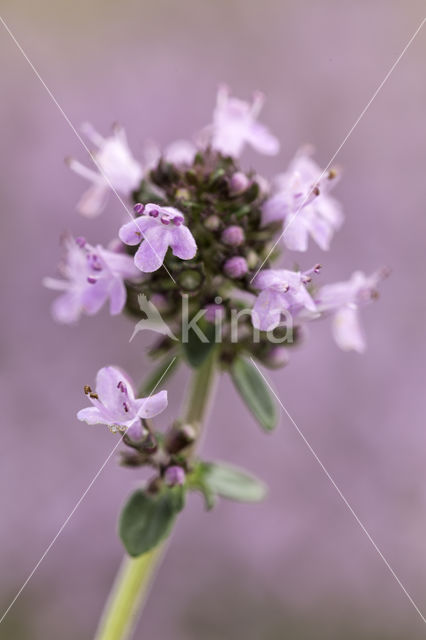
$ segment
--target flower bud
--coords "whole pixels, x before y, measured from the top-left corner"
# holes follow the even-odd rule
[[[233,225],[225,229],[222,234],[221,238],[223,243],[232,246],[238,246],[242,244],[245,239],[244,231],[241,226]]]
[[[244,257],[240,256],[235,256],[227,260],[224,265],[224,271],[227,276],[231,278],[238,279],[243,277],[248,271],[248,266],[246,261]]]
[[[286,348],[278,346],[274,346],[269,352],[262,360],[263,364],[268,367],[272,369],[277,369],[282,367],[288,364],[289,360],[288,352]]]
[[[259,195],[263,197],[268,196],[271,190],[270,185],[266,178],[258,174],[257,174],[254,179],[259,188]]]
[[[248,252],[247,257],[247,262],[248,266],[250,269],[254,269],[258,263],[259,261],[259,257],[257,253],[252,249],[251,248]]]
[[[214,324],[217,319],[223,320],[225,313],[225,309],[223,305],[219,304],[212,303],[204,306],[205,312],[205,317],[208,322]]]
[[[221,223],[220,218],[215,215],[211,215],[205,220],[204,225],[208,230],[212,231],[216,231],[219,227]]]
[[[175,193],[175,195],[176,199],[181,200],[189,200],[191,196],[191,195],[188,189],[184,188],[178,188]]]
[[[165,484],[171,487],[178,485],[183,485],[185,481],[185,471],[180,466],[174,465],[167,468],[164,475]]]
[[[165,447],[169,454],[176,454],[193,443],[196,438],[196,433],[193,426],[189,424],[180,425],[174,426],[172,430],[166,435]]]
[[[235,172],[232,176],[229,182],[229,190],[232,195],[238,195],[244,192],[250,185],[250,181],[248,177],[242,172]]]

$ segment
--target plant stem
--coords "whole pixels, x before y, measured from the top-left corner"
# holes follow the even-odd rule
[[[123,640],[129,637],[136,621],[137,613],[148,594],[150,583],[158,563],[162,555],[163,545],[161,545],[137,558],[124,557],[109,597],[106,604],[104,613],[101,619],[96,636],[96,640]]]
[[[96,633],[95,640],[124,640],[129,638],[137,618],[145,603],[156,568],[164,552],[165,544],[161,543],[154,549],[136,558],[125,557],[120,568],[108,599]],[[200,437],[214,389],[217,370],[216,349],[213,349],[202,365],[193,372],[184,414],[184,423],[192,425],[197,435],[195,443],[188,450],[188,457],[192,456]]]

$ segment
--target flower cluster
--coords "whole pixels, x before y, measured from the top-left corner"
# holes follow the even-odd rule
[[[273,368],[287,364],[289,346],[299,340],[307,323],[330,315],[333,335],[340,349],[363,352],[366,343],[359,319],[359,309],[377,296],[377,287],[387,272],[382,269],[369,276],[357,271],[346,281],[318,286],[319,265],[302,269],[290,268],[296,258],[283,256],[285,249],[298,254],[307,252],[310,237],[323,252],[328,250],[334,235],[343,222],[342,208],[331,193],[340,178],[337,168],[321,170],[312,158],[312,148],[301,148],[284,172],[270,182],[252,170],[244,171],[239,158],[247,144],[262,154],[275,155],[281,149],[277,138],[258,119],[263,103],[262,94],[256,94],[251,104],[232,97],[226,87],[220,87],[211,125],[204,128],[193,142],[178,140],[162,152],[152,145],[140,162],[132,155],[123,128],[115,127],[111,137],[104,138],[88,125],[83,129],[97,149],[91,156],[95,167],[90,169],[71,158],[69,167],[92,183],[76,207],[84,216],[96,216],[102,211],[111,190],[127,210],[128,219],[116,228],[116,236],[108,249],[90,245],[84,238],[64,238],[65,258],[60,268],[63,279],[45,278],[45,286],[62,292],[53,304],[53,315],[59,322],[75,323],[82,314],[95,315],[108,300],[111,315],[125,311],[139,321],[132,338],[143,324],[163,334],[150,350],[153,357],[173,356],[173,360],[186,359],[193,368],[201,365],[210,345],[218,343],[220,366],[231,371],[237,381],[243,369],[233,366],[239,357],[250,356]],[[150,464],[158,469],[161,484],[183,485],[189,461],[179,453],[192,443],[194,436],[189,425],[174,425],[166,437],[157,437],[150,420],[168,405],[165,390],[137,400],[128,376],[113,366],[99,370],[94,392],[88,385],[84,390],[92,406],[78,412],[78,418],[92,424],[106,424],[114,431],[122,431],[131,451],[122,458],[126,465]],[[238,332],[233,324],[237,317]],[[281,261],[288,266],[275,266]]]

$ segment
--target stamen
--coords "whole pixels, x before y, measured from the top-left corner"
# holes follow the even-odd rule
[[[337,177],[337,170],[335,168],[331,168],[328,173],[328,179],[333,179]]]
[[[102,264],[98,255],[96,254],[87,254],[87,259],[89,263],[90,268],[95,271],[102,271]]]
[[[133,208],[135,213],[140,214],[144,211],[145,205],[141,203],[136,203]]]
[[[127,388],[124,382],[123,381],[119,381],[117,385],[117,388],[123,393],[127,394]]]
[[[161,223],[165,225],[169,225],[170,223],[170,219],[167,215],[163,215],[161,218]]]
[[[181,226],[183,224],[184,220],[182,217],[177,216],[173,218],[172,221],[176,226]]]
[[[127,403],[125,402],[123,402],[123,407],[125,412],[127,413],[129,412],[129,408]]]
[[[91,392],[89,395],[90,398],[98,400],[99,398],[98,394],[94,392]]]
[[[155,209],[154,209],[149,212],[149,214],[150,216],[155,218],[158,217],[159,213],[159,210]]]
[[[91,387],[89,385],[85,385],[84,388],[84,392],[86,395],[91,393],[92,391]]]
[[[95,284],[97,282],[97,278],[92,276],[88,276],[87,278],[87,282],[91,284]]]
[[[86,244],[86,240],[84,237],[80,236],[76,238],[75,237],[75,241],[77,245],[81,248],[85,248],[84,247]]]

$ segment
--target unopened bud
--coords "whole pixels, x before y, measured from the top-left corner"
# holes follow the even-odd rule
[[[274,346],[269,352],[262,360],[262,363],[266,366],[272,369],[277,369],[282,367],[288,364],[289,360],[287,349],[279,346]]]
[[[207,229],[211,231],[215,231],[220,227],[221,221],[219,217],[215,215],[210,215],[210,216],[206,218],[204,224]]]
[[[204,307],[205,311],[205,317],[208,322],[214,324],[217,319],[223,320],[225,314],[225,310],[224,305],[211,303]]]
[[[223,243],[232,246],[238,246],[244,243],[245,237],[244,230],[239,225],[233,225],[226,228],[222,233],[221,239]]]
[[[181,426],[175,427],[169,433],[166,438],[165,446],[167,450],[170,454],[177,454],[185,448],[190,445],[195,441],[196,437],[196,433],[194,428],[190,424],[186,424]]]
[[[232,195],[238,195],[244,192],[250,185],[250,181],[248,177],[244,173],[240,172],[235,172],[232,176],[229,182],[229,190]]]
[[[166,485],[171,486],[169,487],[180,485],[180,486],[184,484],[186,475],[184,470],[180,466],[174,465],[167,468],[164,475],[164,478]]]
[[[244,257],[240,256],[235,256],[227,260],[224,265],[224,271],[227,276],[234,279],[238,279],[243,277],[248,271],[248,266],[246,261]]]

